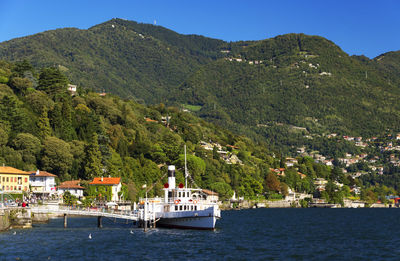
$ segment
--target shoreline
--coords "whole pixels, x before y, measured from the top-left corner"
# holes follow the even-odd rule
[[[302,206],[298,201],[276,200],[272,201],[264,200],[259,201],[255,200],[245,200],[238,202],[222,202],[219,206],[221,210],[237,210],[246,209],[269,208],[347,208],[351,209],[358,208],[399,208],[393,204],[375,203],[369,204],[365,202],[361,201],[357,201],[345,200],[344,205],[330,203],[320,202],[309,203],[306,207]]]

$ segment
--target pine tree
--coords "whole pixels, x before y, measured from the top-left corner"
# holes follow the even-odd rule
[[[68,80],[64,74],[60,72],[57,68],[43,68],[41,71],[39,78],[39,85],[37,89],[41,90],[54,97],[55,95],[64,91],[66,92],[67,88]]]
[[[103,167],[101,162],[102,156],[99,148],[98,139],[98,135],[95,133],[93,133],[90,141],[85,150],[86,158],[84,162],[83,161],[84,167],[84,176],[83,178],[88,180],[101,175]]]
[[[61,135],[62,139],[69,141],[73,140],[76,136],[76,134],[73,128],[72,123],[72,110],[70,102],[67,100],[65,100],[62,105],[62,130]]]
[[[39,130],[39,137],[43,140],[47,137],[51,135],[51,130],[46,107],[42,112],[38,120],[38,123],[37,123]]]

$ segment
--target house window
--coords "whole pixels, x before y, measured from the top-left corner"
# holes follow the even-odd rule
[[[8,178],[7,176],[6,181],[9,182],[9,177]]]
[[[18,177],[18,184],[21,185],[22,183],[22,177]]]
[[[14,186],[14,190],[17,190],[17,188],[18,187]]]
[[[20,185],[18,188],[18,190],[20,190],[21,192],[22,189]]]
[[[6,186],[6,190],[8,191],[9,190],[9,186]]]
[[[24,190],[27,191],[27,186],[24,186]]]
[[[28,178],[25,178],[25,183],[27,183],[28,182]],[[34,180],[35,180],[35,179],[34,178]]]

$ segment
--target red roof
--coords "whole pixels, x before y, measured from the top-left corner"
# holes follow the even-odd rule
[[[116,185],[120,183],[121,179],[120,177],[97,177],[88,185]]]
[[[30,175],[30,173],[11,167],[7,166],[0,166],[0,174],[15,174]]]
[[[83,189],[85,188],[79,185],[80,181],[81,180],[72,180],[70,181],[66,181],[61,183],[58,187],[60,190],[60,188],[65,189]]]
[[[30,172],[31,176],[40,177],[56,177],[58,176],[45,171],[39,171],[39,172],[40,173],[36,174],[37,172],[35,171],[30,171],[29,174]]]

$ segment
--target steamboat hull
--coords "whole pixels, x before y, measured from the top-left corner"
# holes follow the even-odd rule
[[[171,228],[188,229],[207,230],[211,230],[215,229],[216,217],[211,217],[205,216],[207,217],[197,217],[175,218],[162,218],[157,222],[157,226],[162,227]]]

